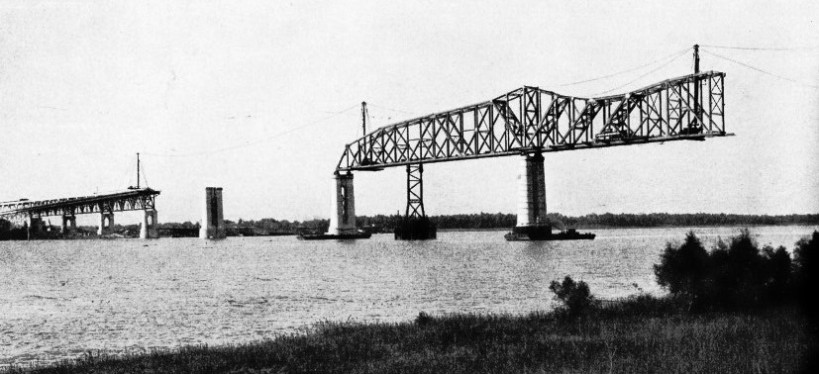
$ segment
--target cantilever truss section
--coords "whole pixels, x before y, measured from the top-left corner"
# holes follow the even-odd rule
[[[387,167],[424,163],[513,155],[524,153],[560,151],[677,140],[702,140],[708,137],[732,135],[725,132],[724,117],[724,73],[711,71],[666,80],[626,94],[594,98],[581,98],[562,95],[535,87],[525,86],[488,101],[444,112],[437,113],[379,128],[347,145],[336,168],[337,172],[356,170],[377,170]]]
[[[90,196],[36,201],[22,200],[10,202],[0,203],[0,218],[13,219],[24,217],[66,216],[72,216],[80,214],[101,213],[127,211],[155,209],[155,197],[161,192],[148,188]]]

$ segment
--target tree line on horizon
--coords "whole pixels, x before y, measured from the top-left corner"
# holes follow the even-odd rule
[[[721,226],[794,225],[819,225],[819,214],[763,215],[715,214],[702,213],[686,214],[657,213],[643,214],[619,214],[609,213],[578,216],[566,216],[559,213],[548,213],[547,217],[555,229],[575,228],[580,229],[609,228],[664,227]],[[229,236],[255,236],[293,234],[302,231],[325,232],[329,226],[329,219],[316,219],[301,221],[278,220],[274,218],[265,218],[257,220],[225,220],[226,228]],[[508,213],[482,213],[429,216],[431,222],[439,229],[507,229],[515,226],[517,218],[516,214]],[[377,215],[373,216],[357,216],[358,227],[375,232],[392,232],[404,216],[399,215]],[[0,240],[17,239],[25,239],[25,234],[20,228],[16,228],[8,221],[0,218]],[[188,221],[184,222],[159,222],[158,227],[161,233],[176,230],[193,230],[198,228],[198,223]],[[117,224],[113,230],[131,236],[138,234],[138,225],[121,225]],[[91,227],[79,227],[92,231],[96,231]]]
[[[699,213],[689,214],[654,213],[646,214],[590,214],[582,216],[565,216],[559,213],[549,213],[547,216],[555,229],[575,228],[582,229],[599,228],[656,227],[731,226],[746,225],[750,226],[767,225],[819,225],[819,214],[763,215],[718,214]],[[329,227],[329,219],[317,219],[302,221],[277,220],[271,217],[258,220],[225,221],[229,233],[240,233],[244,235],[265,235],[297,232],[301,230],[323,232]],[[482,212],[475,214],[461,214],[428,216],[438,229],[507,229],[515,226],[517,218],[516,214]],[[358,227],[376,232],[392,232],[404,217],[399,215],[356,216]],[[159,227],[195,227],[194,223],[187,222],[182,224],[166,223]]]

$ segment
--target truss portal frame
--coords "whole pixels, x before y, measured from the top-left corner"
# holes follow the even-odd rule
[[[727,136],[724,123],[724,73],[710,71],[669,79],[625,94],[593,98],[581,98],[562,95],[535,87],[525,86],[488,101],[448,111],[432,114],[376,129],[346,146],[335,171],[379,170],[387,167],[510,155],[535,152],[549,152],[681,140],[702,140],[708,137]]]

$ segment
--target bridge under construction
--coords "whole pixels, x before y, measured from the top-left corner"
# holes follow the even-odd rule
[[[135,188],[123,191],[79,197],[32,201],[25,199],[0,203],[0,217],[12,221],[23,221],[31,238],[37,237],[44,228],[43,217],[57,216],[62,218],[61,232],[66,236],[70,236],[76,229],[76,215],[87,214],[100,214],[100,223],[97,234],[101,236],[112,234],[115,212],[135,211],[140,210],[144,211],[140,232],[140,238],[158,238],[156,227],[157,217],[155,198],[161,192],[150,188]]]
[[[512,233],[530,239],[554,239],[546,213],[544,153],[634,145],[683,140],[702,140],[732,135],[725,130],[724,73],[714,71],[700,72],[698,48],[694,45],[694,73],[672,78],[623,94],[588,98],[564,95],[537,87],[525,86],[479,103],[403,121],[368,132],[366,128],[367,104],[362,102],[363,136],[345,145],[333,175],[332,209],[328,233],[313,238],[369,238],[356,227],[353,171],[376,171],[391,167],[405,167],[407,175],[407,200],[403,226],[396,233],[396,239],[427,239],[435,237],[435,228],[427,221],[423,198],[423,173],[425,164],[507,156],[519,157],[517,221]],[[115,212],[144,210],[140,238],[157,237],[157,213],[155,199],[159,191],[139,186],[140,176],[139,157],[137,153],[137,185],[124,191],[80,197],[34,201],[24,199],[0,203],[0,218],[22,222],[28,229],[29,237],[36,236],[44,226],[43,217],[62,216],[62,232],[68,236],[76,229],[76,214],[100,214],[99,236],[112,234]],[[209,215],[206,208],[204,237],[223,237],[224,229],[217,221],[206,217],[222,217],[221,207]]]
[[[406,219],[426,219],[423,204],[423,164],[506,156],[520,157],[520,166],[516,232],[548,234],[552,231],[546,216],[546,197],[543,153],[601,148],[683,140],[703,141],[707,138],[729,136],[725,129],[724,72],[699,72],[698,49],[694,46],[694,73],[666,80],[623,94],[591,98],[567,96],[537,87],[525,86],[483,102],[408,120],[376,129],[363,135],[345,146],[334,173],[334,190],[329,235],[352,235],[357,233],[352,171],[375,171],[390,167],[407,167],[407,196]]]
[[[0,202],[0,218],[15,222],[19,222],[26,227],[26,233],[29,239],[37,238],[43,233],[45,226],[44,217],[57,216],[62,218],[61,233],[63,237],[70,237],[74,235],[77,229],[76,224],[76,216],[84,214],[99,214],[100,218],[97,235],[104,236],[113,234],[115,212],[136,211],[140,210],[144,212],[140,227],[140,239],[158,238],[157,223],[156,196],[160,195],[160,191],[145,187],[140,187],[140,168],[139,153],[137,153],[136,186],[129,187],[125,190],[87,196],[32,201],[28,199]]]

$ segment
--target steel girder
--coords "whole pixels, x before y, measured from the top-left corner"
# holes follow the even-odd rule
[[[0,205],[0,218],[9,218],[13,219],[20,216],[34,217],[57,216],[71,216],[82,214],[144,210],[155,209],[155,197],[161,192],[148,188],[91,196],[35,201],[24,200],[2,203]]]
[[[346,146],[335,171],[374,170],[403,165],[514,155],[523,153],[571,150],[689,139],[702,140],[708,137],[727,136],[724,123],[724,73],[710,71],[670,79],[624,94],[593,98],[581,98],[562,95],[535,87],[525,86],[488,101],[448,111],[432,114],[376,129]],[[697,85],[701,94],[695,95]]]

